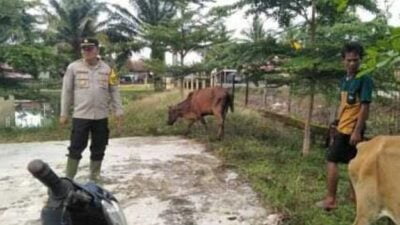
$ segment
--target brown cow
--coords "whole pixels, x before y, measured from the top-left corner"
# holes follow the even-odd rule
[[[184,118],[189,121],[188,127],[186,133],[187,135],[189,132],[191,127],[196,121],[200,120],[207,130],[206,122],[203,117],[207,115],[213,115],[216,117],[217,123],[219,127],[218,132],[218,138],[221,139],[224,134],[224,123],[226,114],[229,106],[233,113],[233,101],[232,96],[227,89],[220,87],[215,87],[213,88],[208,88],[202,89],[189,93],[188,97],[183,101],[179,103],[175,106],[169,107],[168,125],[173,125],[178,118]]]
[[[355,190],[356,196],[357,214],[353,225],[368,225],[379,218],[385,216],[389,217],[395,224],[400,225],[400,136],[380,136],[374,138],[369,141],[361,143],[357,145],[358,152],[356,157],[349,163],[349,174]]]

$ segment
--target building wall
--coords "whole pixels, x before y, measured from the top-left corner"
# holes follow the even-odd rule
[[[171,77],[165,77],[165,83],[166,87],[164,87],[168,90],[175,88],[175,86],[174,79]]]
[[[15,122],[15,115],[14,98],[15,97],[11,96],[6,100],[4,97],[0,97],[0,127],[9,127],[14,126]]]

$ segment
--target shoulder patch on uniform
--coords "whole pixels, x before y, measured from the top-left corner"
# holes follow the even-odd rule
[[[109,75],[109,84],[112,85],[118,85],[119,83],[118,75],[117,74],[114,69],[111,69],[111,71]]]

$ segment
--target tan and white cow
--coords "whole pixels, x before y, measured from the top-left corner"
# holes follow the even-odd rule
[[[396,225],[400,225],[400,136],[378,136],[366,142],[363,142],[357,145],[358,152],[356,157],[349,163],[349,174],[356,193],[356,218],[353,225],[368,225],[381,217],[386,216],[390,218]]]

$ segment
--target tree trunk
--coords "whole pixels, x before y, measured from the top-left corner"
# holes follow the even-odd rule
[[[74,54],[75,59],[80,59],[81,57],[81,53],[80,40],[78,39],[73,40],[72,42],[70,42],[73,48]]]
[[[152,60],[158,60],[164,63],[165,63],[165,53],[161,47],[157,42],[153,42],[150,47],[151,49],[151,54],[150,56]],[[154,89],[157,93],[158,92],[164,91],[165,87],[164,88],[164,83],[163,74],[158,74],[154,73]]]
[[[399,108],[400,101],[400,97],[397,93],[396,95],[395,102],[394,101],[396,114],[395,117],[396,131],[394,132],[399,133],[400,131],[400,106]],[[396,84],[396,90],[397,92],[400,91],[399,86],[400,85]]]
[[[249,105],[248,104],[249,90],[249,76],[246,72],[245,77],[246,75],[246,82],[245,97],[245,106]]]
[[[182,99],[184,96],[184,89],[183,85],[184,81],[184,76],[186,75],[182,74],[180,76],[181,83],[180,88],[180,94]],[[180,55],[180,64],[183,69],[184,63],[184,53],[181,52]]]
[[[290,117],[291,111],[292,95],[291,85],[288,85],[288,102],[287,109],[287,113]]]
[[[315,88],[315,84],[312,80],[311,86],[311,90],[307,112],[307,117],[305,122],[304,135],[302,152],[303,156],[307,156],[310,152],[311,140],[311,124],[313,111],[314,103]]]
[[[310,29],[310,39],[311,45],[314,45],[315,43],[316,27],[317,29],[316,18],[316,0],[313,0],[312,3],[312,7]]]
[[[233,101],[235,94],[235,76],[237,75],[233,75],[232,86],[232,101]]]
[[[329,126],[331,122],[332,123],[336,118],[337,120],[337,114],[336,116],[337,111],[337,107],[334,105],[330,105],[329,108],[329,117],[327,121],[326,120],[326,125]]]
[[[263,98],[264,108],[267,106],[268,89],[267,87],[268,83],[266,78],[265,83],[265,85]]]
[[[156,92],[160,92],[163,91],[163,81],[161,77],[159,75],[155,74],[154,75],[154,89]]]
[[[305,125],[304,132],[303,145],[302,152],[303,156],[304,156],[308,155],[310,151],[311,141],[311,135],[310,126],[312,121],[312,117],[314,100],[314,86],[315,84],[313,80],[310,80],[311,84],[311,89],[309,105]],[[316,23],[316,0],[312,0],[312,7],[310,27],[310,41],[311,45],[315,45]]]

